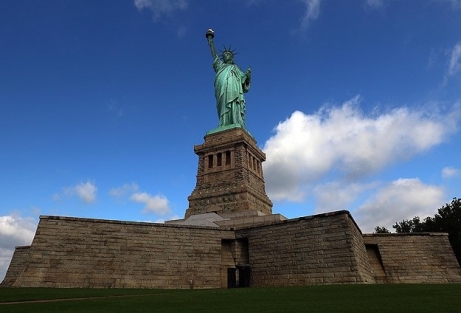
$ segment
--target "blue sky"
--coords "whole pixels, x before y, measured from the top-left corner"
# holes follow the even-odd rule
[[[252,66],[252,86],[247,96],[247,127],[267,155],[264,170],[268,195],[274,202],[273,211],[291,218],[342,209],[350,210],[363,231],[370,232],[378,225],[389,227],[402,219],[430,215],[459,194],[461,179],[460,141],[461,97],[461,0],[364,0],[344,1],[322,0],[233,0],[207,1],[173,0],[78,1],[64,0],[6,0],[0,2],[0,61],[0,279],[4,275],[15,245],[30,245],[40,214],[157,222],[182,217],[188,206],[187,198],[194,188],[198,161],[192,146],[203,143],[204,134],[217,126],[213,84],[212,58],[205,37],[207,28],[214,28],[217,48],[230,44],[237,49],[236,63],[243,69]]]

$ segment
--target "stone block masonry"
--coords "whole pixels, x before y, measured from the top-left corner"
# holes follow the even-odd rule
[[[272,214],[272,203],[266,194],[262,164],[265,160],[265,154],[257,147],[256,142],[244,129],[235,128],[205,136],[205,142],[201,145],[195,146],[194,151],[198,157],[197,181],[195,188],[189,197],[189,207],[186,211],[185,218],[195,215],[208,213],[229,214],[250,211],[259,211],[267,215]]]
[[[249,259],[252,271],[252,286],[293,286],[323,284],[358,283],[375,283],[374,279],[371,273],[365,248],[360,231],[347,210],[332,213],[288,220],[278,224],[237,230],[236,234],[237,238],[248,238],[250,255]]]
[[[27,264],[12,286],[17,287],[53,287],[66,288],[70,287],[95,288],[220,288],[221,241],[222,238],[235,239],[234,232],[201,227],[170,226],[159,224],[100,220],[45,216],[41,216],[37,231],[29,252]]]
[[[271,220],[269,224],[258,224],[224,225],[217,227],[114,221],[63,217],[41,216],[35,237],[30,247],[17,247],[2,286],[17,287],[100,288],[222,288],[240,286],[296,286],[322,284],[377,283],[436,283],[461,282],[461,271],[448,240],[447,234],[389,234],[363,235],[348,211],[339,211],[287,220],[281,219]]]
[[[5,277],[3,281],[0,286],[12,286],[18,277],[22,272],[28,263],[29,257],[30,246],[19,246],[16,247],[9,267]]]
[[[444,233],[412,233],[410,234],[374,234],[364,235],[364,240],[372,265],[373,274],[378,282],[397,283],[444,283],[461,282],[461,271],[454,254],[448,239],[448,234]]]

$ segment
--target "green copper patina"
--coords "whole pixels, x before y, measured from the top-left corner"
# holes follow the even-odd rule
[[[246,111],[244,93],[248,92],[250,88],[251,76],[251,68],[248,68],[245,73],[234,63],[234,51],[226,47],[222,54],[222,61],[219,57],[216,51],[213,40],[214,36],[214,31],[210,28],[206,33],[206,37],[211,50],[211,53],[214,60],[213,67],[216,73],[214,82],[215,90],[216,104],[219,121],[219,127],[208,132],[212,133],[232,128],[239,127],[246,129],[245,124],[245,113]]]

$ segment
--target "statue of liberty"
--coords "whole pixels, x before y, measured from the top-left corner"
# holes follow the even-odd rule
[[[219,57],[215,49],[213,40],[214,36],[214,31],[209,28],[206,35],[213,59],[213,67],[216,73],[214,83],[215,90],[216,104],[219,121],[219,128],[226,128],[241,127],[245,129],[245,111],[246,113],[244,93],[248,92],[250,88],[251,76],[251,67],[244,73],[234,62],[234,51],[229,48],[224,47],[224,51],[222,51],[222,61]]]

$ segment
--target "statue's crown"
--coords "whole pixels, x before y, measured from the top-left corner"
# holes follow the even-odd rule
[[[224,50],[219,50],[221,51],[221,55],[223,55],[229,53],[233,55],[231,56],[234,56],[238,54],[238,52],[235,52],[235,49],[232,49],[230,44],[229,47],[226,48],[225,44],[224,46]]]

